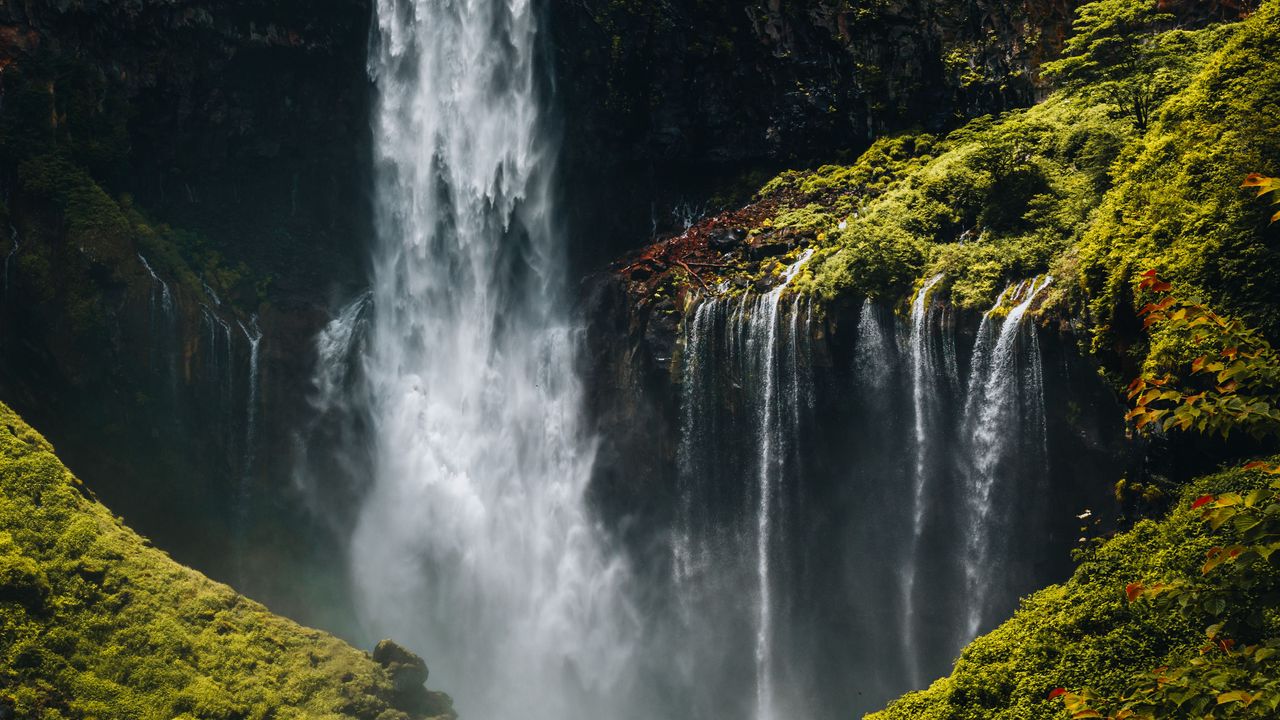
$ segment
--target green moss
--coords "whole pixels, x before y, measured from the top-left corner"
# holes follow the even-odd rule
[[[986,308],[1010,282],[1049,271],[1057,277],[1049,305],[1092,321],[1100,348],[1113,345],[1115,323],[1132,314],[1134,275],[1150,267],[1261,327],[1272,338],[1280,336],[1280,318],[1271,310],[1280,299],[1280,229],[1267,226],[1268,209],[1238,186],[1247,172],[1280,173],[1280,3],[1270,0],[1250,20],[1188,32],[1177,29],[1158,41],[1177,50],[1163,54],[1175,67],[1160,73],[1162,105],[1154,113],[1148,130],[1140,131],[1125,111],[1073,85],[1033,108],[977,119],[941,139],[907,135],[881,139],[852,165],[783,173],[762,188],[761,195],[778,201],[773,225],[827,233],[834,247],[819,259],[811,287],[829,299],[843,295],[889,296],[923,277],[942,272],[954,303],[966,309]],[[958,68],[964,66],[962,47],[953,52]]]
[[[1033,720],[1066,716],[1061,702],[1047,698],[1053,688],[1091,688],[1111,697],[1121,694],[1142,674],[1162,665],[1179,665],[1198,655],[1209,622],[1266,617],[1253,631],[1260,637],[1277,634],[1274,600],[1264,593],[1241,596],[1218,617],[1206,611],[1204,624],[1191,621],[1177,610],[1127,601],[1124,587],[1133,582],[1151,583],[1181,579],[1198,587],[1235,587],[1238,572],[1251,572],[1258,587],[1280,588],[1280,570],[1265,562],[1203,577],[1199,569],[1209,548],[1226,540],[1208,533],[1199,513],[1190,510],[1191,499],[1200,493],[1233,491],[1262,486],[1267,482],[1260,473],[1232,470],[1199,480],[1167,518],[1143,521],[1130,530],[1082,552],[1081,562],[1070,581],[1050,587],[1027,597],[1014,617],[968,646],[957,660],[952,675],[934,682],[928,689],[906,695],[881,712],[868,716],[870,720]],[[1257,638],[1239,637],[1238,643],[1253,642]]]
[[[0,639],[0,704],[11,706],[17,717],[170,719],[176,717],[211,719],[375,717],[392,709],[393,685],[383,668],[359,651],[326,634],[298,626],[170,559],[123,525],[90,496],[57,459],[48,443],[6,407],[0,404],[0,528]]]

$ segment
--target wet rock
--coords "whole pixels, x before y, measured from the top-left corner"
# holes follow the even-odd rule
[[[747,254],[752,260],[759,260],[784,254],[792,249],[794,245],[791,241],[777,234],[757,239],[748,245]]]
[[[720,228],[710,232],[707,237],[708,244],[711,248],[720,252],[725,252],[733,249],[741,245],[747,239],[747,233],[745,229],[739,228]]]

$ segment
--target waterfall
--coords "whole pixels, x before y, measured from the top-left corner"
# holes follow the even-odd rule
[[[157,298],[156,291],[157,285],[160,292],[159,296],[160,308],[166,318],[171,317],[173,310],[173,299],[168,285],[157,274],[143,255],[139,253],[137,256],[152,279],[152,287],[150,300],[153,315],[155,311]]]
[[[911,490],[911,534],[907,548],[908,556],[902,567],[902,625],[901,640],[908,663],[911,682],[918,686],[922,680],[918,663],[916,601],[917,572],[920,565],[920,549],[929,498],[927,493],[935,450],[932,445],[938,389],[934,337],[930,327],[930,292],[942,279],[942,275],[936,275],[927,281],[914,298],[911,308],[908,349],[913,427],[913,468]]]
[[[220,430],[229,453],[234,455],[238,442],[238,424],[236,419],[235,372],[233,338],[230,324],[214,310],[201,303],[201,321],[206,331],[204,337],[205,350],[201,377],[211,391],[211,400],[215,403],[222,422]]]
[[[378,0],[368,65],[377,90],[374,114],[376,244],[361,402],[370,422],[372,474],[349,545],[355,603],[370,639],[392,635],[429,658],[433,682],[455,694],[461,714],[478,720],[592,718],[626,711],[627,672],[635,631],[621,590],[628,570],[593,519],[584,497],[595,449],[580,423],[581,389],[574,368],[574,336],[563,301],[562,250],[550,188],[554,150],[543,129],[536,64],[540,44],[533,0],[446,2]]]
[[[1002,569],[994,549],[998,536],[996,506],[1001,483],[1026,482],[1017,471],[1028,469],[1042,476],[1045,468],[1033,466],[1046,460],[1042,366],[1040,362],[1038,343],[1034,330],[1024,333],[1024,317],[1042,291],[1053,281],[1050,275],[1011,286],[1003,292],[993,307],[985,313],[977,337],[965,400],[962,439],[967,443],[965,492],[967,516],[964,564],[968,598],[964,637],[974,637],[985,622],[992,586]],[[1036,458],[1028,458],[1022,443],[1027,436],[1042,454]],[[1019,339],[1025,337],[1028,348],[1020,352]]]
[[[778,616],[789,600],[776,591],[787,586],[790,526],[786,519],[799,513],[794,506],[801,489],[787,481],[798,469],[797,439],[814,401],[810,368],[812,309],[808,299],[787,294],[791,283],[813,254],[808,250],[782,273],[779,283],[766,294],[703,298],[685,322],[681,371],[681,431],[678,460],[677,503],[672,541],[673,580],[681,627],[672,633],[679,682],[691,695],[679,717],[709,718],[748,713],[758,720],[786,717],[794,710],[781,696]],[[742,686],[741,672],[751,672],[754,687],[753,702],[726,706],[726,698]],[[716,412],[724,404],[737,410],[722,422]],[[727,661],[749,652],[750,664]],[[748,472],[754,483],[741,482]]]
[[[174,299],[167,283],[156,273],[143,255],[139,252],[137,256],[152,281],[149,296],[149,317],[151,340],[151,361],[154,367],[164,367],[171,385],[171,391],[176,392],[177,375],[175,348],[170,346],[175,342],[175,328],[177,320]]]
[[[799,260],[784,271],[783,282],[769,292],[760,297],[749,316],[753,324],[747,338],[756,356],[763,358],[760,369],[760,380],[763,384],[762,402],[758,410],[760,452],[757,470],[758,491],[757,540],[758,605],[759,609],[755,650],[756,672],[756,720],[773,720],[776,716],[773,669],[774,656],[773,641],[772,559],[775,521],[774,507],[778,502],[781,457],[780,448],[788,439],[781,417],[783,410],[779,397],[781,382],[794,378],[795,365],[790,378],[780,378],[777,369],[777,354],[780,302],[790,283],[814,252],[810,249],[805,251]],[[789,333],[787,338],[794,339],[794,333]]]

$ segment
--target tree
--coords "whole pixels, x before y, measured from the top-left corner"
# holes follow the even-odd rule
[[[1043,75],[1069,91],[1078,93],[1090,99],[1113,104],[1122,115],[1130,118],[1140,130],[1145,130],[1154,111],[1164,99],[1179,87],[1188,68],[1189,40],[1183,32],[1161,32],[1168,28],[1174,19],[1172,15],[1160,12],[1154,0],[1097,0],[1080,7],[1073,25],[1074,34],[1066,41],[1063,58],[1042,65]]]

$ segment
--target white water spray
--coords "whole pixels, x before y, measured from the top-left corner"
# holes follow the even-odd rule
[[[373,437],[373,480],[351,542],[351,563],[359,613],[372,636],[395,636],[429,659],[433,682],[455,694],[461,714],[476,720],[599,718],[622,713],[633,631],[620,590],[626,568],[607,550],[583,498],[595,452],[579,423],[581,389],[573,368],[573,337],[562,302],[561,251],[549,188],[552,151],[542,130],[535,66],[538,41],[532,0],[445,2],[426,0],[379,0],[369,67],[378,92],[374,117],[377,231],[364,398]]]

